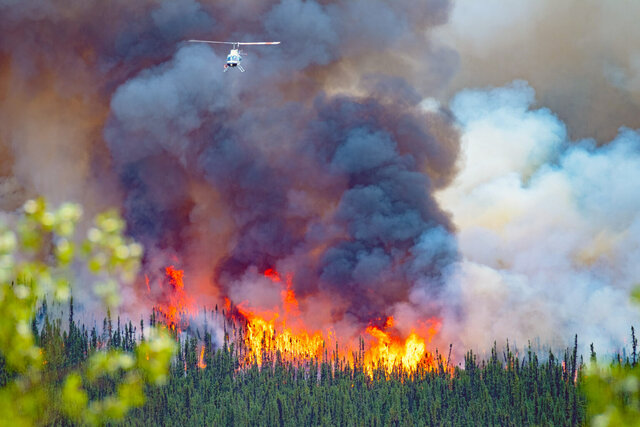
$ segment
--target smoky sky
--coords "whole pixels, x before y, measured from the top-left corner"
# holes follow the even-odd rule
[[[459,69],[447,89],[444,98],[451,98],[462,88],[505,85],[516,79],[525,79],[536,91],[538,105],[550,108],[567,124],[569,134],[573,139],[594,138],[602,145],[615,138],[621,126],[640,128],[640,58],[635,41],[640,37],[640,31],[635,19],[640,11],[640,4],[632,1],[614,2],[572,0],[563,2],[516,0],[506,2],[499,0],[476,1],[472,0],[457,0],[450,12],[448,22],[436,30],[440,36],[458,51]]]
[[[261,271],[287,262],[295,268],[294,287],[301,297],[318,291],[339,294],[347,303],[346,312],[363,321],[389,314],[391,305],[405,301],[418,281],[431,289],[435,301],[442,286],[441,266],[457,258],[455,245],[440,245],[438,238],[429,243],[434,230],[454,231],[448,218],[431,196],[432,191],[452,179],[457,151],[457,139],[451,118],[443,111],[425,112],[418,105],[426,94],[401,76],[363,69],[357,82],[361,94],[326,92],[323,75],[346,59],[371,52],[388,52],[391,63],[398,43],[415,43],[421,31],[441,21],[449,5],[443,1],[421,4],[433,13],[411,14],[411,2],[324,2],[285,0],[261,9],[263,20],[244,35],[238,28],[212,26],[211,38],[283,42],[281,46],[252,48],[246,59],[246,74],[220,71],[226,50],[180,42],[170,60],[144,69],[118,87],[112,97],[104,134],[124,191],[124,207],[132,235],[145,242],[152,255],[170,249],[187,258],[191,248],[207,244],[225,248],[198,269],[209,269],[212,283],[227,291],[252,267]],[[206,184],[217,197],[230,221],[225,239],[217,240],[215,233],[200,235],[194,243],[183,238],[195,225],[189,213],[197,202],[190,196],[191,186]],[[190,6],[195,23],[205,22],[203,9]],[[287,80],[302,82],[306,89],[291,92]],[[154,40],[171,40],[181,27],[169,25],[173,32]],[[213,7],[210,22],[227,22]],[[138,42],[128,52],[133,55],[145,46]],[[163,31],[155,18],[152,34]],[[152,15],[171,16],[174,8]]]
[[[526,337],[530,330],[543,337],[571,336],[580,325],[568,319],[583,309],[554,310],[543,285],[550,278],[567,287],[568,302],[575,301],[566,283],[574,283],[593,307],[599,295],[614,295],[599,313],[601,317],[626,298],[615,277],[634,278],[622,249],[638,226],[622,234],[601,218],[636,217],[622,200],[636,200],[626,193],[615,202],[601,194],[603,203],[586,203],[593,213],[586,216],[580,205],[556,212],[580,179],[599,190],[611,175],[617,184],[631,182],[623,171],[612,166],[620,158],[605,154],[633,137],[618,128],[638,126],[638,56],[630,42],[638,31],[627,4],[603,7],[597,2],[486,2],[431,0],[286,0],[38,1],[0,0],[0,210],[15,211],[26,198],[42,194],[53,202],[80,201],[89,215],[115,205],[126,216],[129,233],[145,245],[145,271],[151,274],[170,263],[185,268],[188,288],[199,297],[228,295],[241,304],[253,274],[274,267],[292,274],[301,305],[321,293],[335,303],[327,322],[355,319],[359,325],[390,314],[406,320],[405,333],[414,322],[437,314],[444,317],[444,334],[459,336],[462,345],[488,346],[493,335]],[[247,46],[243,64],[248,72],[222,72],[226,47],[187,43],[191,38],[240,41],[282,41],[280,46]],[[559,243],[571,256],[552,257],[546,242],[577,223],[581,231]],[[568,171],[561,187],[538,186],[556,170]],[[503,89],[454,93],[466,87],[510,85],[515,78],[528,79]],[[581,155],[591,161],[593,176],[567,166],[580,163]],[[628,319],[625,314],[606,326],[609,332]],[[591,332],[601,323],[579,317]],[[624,265],[623,274],[600,265]],[[586,251],[570,244],[585,241]],[[545,322],[530,322],[542,312]]]
[[[439,282],[438,259],[455,259],[455,250],[431,248],[432,262],[415,262],[424,250],[417,244],[434,228],[452,231],[449,220],[429,195],[434,186],[425,170],[432,168],[443,174],[452,169],[456,151],[455,138],[440,140],[432,135],[426,116],[413,101],[345,96],[328,97],[321,93],[305,103],[285,101],[278,105],[252,107],[249,93],[245,103],[243,89],[222,101],[217,112],[210,113],[211,103],[200,102],[198,97],[211,97],[195,85],[193,93],[181,93],[177,102],[170,91],[167,100],[157,99],[150,105],[164,104],[162,110],[150,109],[149,114],[169,118],[162,137],[153,130],[156,120],[136,120],[136,137],[111,143],[112,148],[120,150],[124,170],[135,170],[135,179],[127,182],[127,213],[133,219],[132,232],[161,246],[179,234],[180,224],[175,224],[178,213],[192,202],[181,196],[189,193],[182,176],[187,174],[191,180],[205,180],[220,196],[233,219],[234,237],[228,244],[228,252],[215,266],[214,281],[228,287],[250,267],[269,268],[303,248],[323,247],[321,256],[314,259],[297,259],[307,270],[295,285],[302,295],[321,289],[340,294],[352,302],[350,310],[361,319],[383,315],[388,304],[406,299],[416,275],[432,277],[435,291]],[[134,81],[117,92],[112,102],[114,116],[108,127],[118,136],[127,125],[128,115],[119,113],[116,105],[126,105],[125,111],[141,112],[148,101],[135,88]],[[152,74],[147,76],[151,87],[154,79],[172,79],[165,74]],[[320,202],[320,208],[299,209],[303,202]],[[189,65],[177,63],[165,73],[189,69]],[[191,61],[191,55],[179,53],[178,60]],[[199,122],[196,130],[191,118],[181,121],[189,113]],[[207,111],[192,111],[194,105],[204,105]],[[447,118],[443,114],[437,125],[447,126]],[[158,158],[181,158],[176,164]],[[128,149],[134,154],[131,164],[127,158]],[[189,51],[199,52],[202,48],[184,47]],[[184,74],[176,72],[177,85]],[[292,204],[292,194],[301,202]],[[399,82],[384,82],[387,87]]]

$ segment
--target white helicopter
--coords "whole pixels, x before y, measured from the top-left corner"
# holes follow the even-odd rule
[[[240,45],[277,45],[281,43],[279,41],[275,42],[238,42],[218,41],[200,40],[196,40],[192,39],[187,41],[192,42],[199,43],[222,44],[228,44],[233,45],[226,59],[226,62],[224,66],[224,73],[230,68],[237,67],[241,72],[245,72],[245,70],[240,63],[242,60],[242,55],[245,53],[239,50]]]

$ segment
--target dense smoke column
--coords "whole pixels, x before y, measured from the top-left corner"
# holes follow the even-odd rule
[[[295,274],[294,288],[302,297],[322,292],[340,295],[345,310],[364,322],[389,313],[389,304],[411,300],[416,292],[439,288],[442,267],[456,257],[455,245],[442,243],[441,236],[450,236],[451,224],[429,194],[450,182],[457,153],[457,136],[445,111],[423,111],[419,101],[446,84],[456,67],[456,53],[429,42],[428,31],[448,20],[448,0],[412,1],[215,1],[69,2],[64,5],[44,0],[39,2],[0,1],[0,88],[7,101],[1,103],[0,151],[6,161],[0,161],[2,209],[16,208],[24,198],[41,192],[55,201],[80,200],[90,213],[118,203],[127,219],[129,233],[146,245],[146,270],[151,276],[167,263],[179,263],[209,280],[195,292],[221,287],[220,293],[230,294],[247,272],[282,265]],[[191,38],[226,40],[281,40],[282,46],[250,49],[246,58],[248,73],[221,73],[225,49],[183,42]]]
[[[294,288],[302,297],[319,292],[341,295],[349,313],[364,322],[389,314],[396,302],[408,301],[416,287],[438,299],[437,291],[442,285],[442,268],[456,258],[455,245],[450,242],[451,223],[429,194],[450,181],[457,152],[457,137],[446,112],[423,110],[419,105],[425,93],[394,73],[404,66],[386,70],[353,68],[360,76],[353,80],[353,94],[325,94],[330,70],[351,68],[353,58],[371,53],[388,52],[389,60],[401,66],[404,54],[417,49],[421,30],[442,22],[448,7],[446,2],[429,2],[419,15],[410,13],[412,2],[338,2],[318,3],[287,0],[262,8],[264,29],[251,38],[284,40],[283,46],[252,50],[252,69],[245,75],[218,72],[224,53],[203,45],[180,45],[171,61],[147,69],[118,88],[111,101],[111,114],[105,134],[125,192],[125,207],[132,233],[147,244],[153,253],[174,253],[188,266],[191,254],[206,245],[219,248],[200,269],[208,268],[215,284],[229,295],[249,270],[263,271],[282,263],[295,272]],[[195,220],[193,212],[204,201],[192,189],[205,183],[217,204]],[[368,19],[350,20],[373,8],[377,27]],[[233,29],[215,39],[247,38]],[[396,48],[400,43],[407,49],[398,58]],[[211,224],[223,216],[222,227]],[[380,28],[390,29],[382,38]]]
[[[296,289],[301,295],[321,289],[338,295],[349,301],[349,311],[363,321],[387,314],[394,303],[406,300],[417,280],[432,284],[434,300],[441,281],[441,269],[455,258],[455,247],[441,244],[435,236],[446,235],[451,229],[449,221],[430,196],[432,185],[428,176],[420,170],[430,167],[444,172],[451,168],[456,152],[455,135],[452,131],[449,140],[439,141],[430,133],[425,114],[416,106],[370,97],[364,99],[342,96],[330,99],[320,95],[307,112],[303,105],[296,105],[297,117],[288,108],[280,109],[281,117],[269,117],[275,123],[285,123],[289,136],[301,135],[300,140],[279,140],[285,162],[266,162],[257,145],[247,148],[242,145],[242,132],[253,133],[250,128],[235,129],[236,138],[213,139],[198,161],[206,178],[224,195],[238,228],[235,246],[217,269],[217,281],[229,287],[251,265],[263,270],[298,252],[293,263],[305,271],[296,272]],[[300,204],[291,202],[292,193],[299,200],[319,199],[334,207],[324,220],[317,211],[300,213]],[[311,251],[315,246],[324,248],[320,257],[300,255],[300,249]],[[440,127],[446,126],[446,118],[440,117]]]
[[[445,115],[422,112],[415,100],[404,95],[394,99],[375,93],[368,98],[319,96],[310,106],[289,103],[266,111],[231,99],[221,105],[223,121],[214,116],[203,118],[197,132],[188,138],[169,137],[164,145],[139,148],[150,152],[136,152],[130,143],[120,149],[128,153],[120,157],[130,165],[123,168],[123,179],[128,179],[130,224],[142,239],[149,238],[161,249],[171,245],[167,240],[189,224],[180,224],[175,211],[188,204],[188,182],[182,176],[207,181],[220,196],[233,219],[234,236],[227,252],[216,268],[215,282],[229,288],[251,265],[263,270],[296,253],[296,259],[307,271],[296,275],[296,288],[303,295],[321,288],[351,301],[349,309],[362,320],[384,315],[392,304],[406,299],[418,279],[437,288],[440,283],[440,268],[455,258],[455,250],[434,238],[451,230],[449,222],[429,194],[433,186],[425,170],[433,170],[442,182],[450,175],[457,149],[456,138]],[[140,111],[144,109],[139,98],[131,97],[124,91],[114,98],[114,111]],[[321,200],[334,208],[323,217],[316,209],[304,210],[291,199],[293,194],[298,201]],[[185,168],[156,160],[168,152],[184,154]],[[323,256],[312,259],[299,252],[323,246]],[[126,127],[119,115],[112,123],[114,136]],[[449,129],[448,138],[437,139],[430,128]],[[154,79],[170,79],[170,72],[151,78],[144,87],[155,87]],[[395,80],[383,86],[397,85],[397,93],[406,86],[402,80]],[[166,116],[180,123],[180,109]],[[178,62],[172,70],[183,70],[185,65]],[[178,55],[178,60],[190,61],[191,56]],[[167,219],[175,221],[172,228],[166,230]],[[115,140],[111,146],[117,149],[122,146]],[[184,145],[171,143],[179,138]],[[142,94],[129,86],[133,93]]]
[[[411,107],[397,103],[406,97],[384,103],[373,97],[363,100],[339,97],[335,99],[321,99],[316,102],[318,117],[310,126],[310,133],[316,155],[326,173],[341,176],[346,180],[346,188],[336,196],[338,203],[333,220],[344,229],[344,234],[333,240],[324,252],[319,265],[320,283],[330,292],[338,292],[350,301],[350,312],[363,321],[389,314],[390,309],[395,303],[408,300],[410,292],[419,278],[430,284],[434,301],[438,296],[438,288],[442,283],[441,268],[455,259],[455,250],[449,245],[440,246],[433,232],[447,234],[451,229],[449,221],[430,195],[433,186],[428,176],[420,172],[419,163],[431,160],[425,153],[430,150],[452,148],[436,141],[417,115],[410,116]],[[422,142],[422,147],[412,146],[410,151],[403,152],[402,145],[412,140]],[[398,135],[399,128],[410,129],[415,133]],[[453,165],[447,163],[438,165],[444,169]],[[448,161],[452,161],[455,157],[449,154]],[[398,110],[404,110],[405,114],[398,114]]]

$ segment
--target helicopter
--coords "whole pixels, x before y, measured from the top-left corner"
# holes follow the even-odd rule
[[[274,42],[238,42],[220,41],[198,40],[192,39],[188,42],[200,43],[219,44],[228,44],[232,45],[232,47],[228,55],[227,54],[226,62],[224,66],[224,72],[226,72],[231,68],[237,67],[241,72],[245,72],[245,70],[240,63],[242,60],[242,56],[245,52],[240,51],[240,45],[276,45],[280,44],[280,41]]]

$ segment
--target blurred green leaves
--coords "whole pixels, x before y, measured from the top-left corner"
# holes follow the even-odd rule
[[[116,350],[97,352],[89,359],[86,370],[82,378],[78,373],[71,373],[66,379],[62,394],[62,407],[67,416],[74,421],[92,425],[101,425],[109,421],[121,420],[131,408],[142,406],[144,402],[144,384],[161,385],[167,379],[169,363],[175,351],[175,343],[164,330],[150,329],[150,340],[142,343],[136,348],[135,355]],[[118,378],[118,384],[115,393],[100,400],[89,401],[87,394],[82,385],[83,377],[88,381],[94,383],[105,377]]]
[[[590,424],[594,426],[640,426],[640,366],[636,352],[638,342],[636,338],[634,328],[631,327],[633,351],[631,361],[618,357],[618,360],[603,365],[596,362],[594,354],[585,376],[584,388],[588,401],[587,414]],[[636,304],[640,302],[640,286],[636,286],[631,294],[631,298]]]
[[[144,383],[159,384],[165,381],[170,361],[175,349],[175,343],[161,331],[150,331],[149,340],[137,347],[135,354],[113,350],[97,352],[90,356],[85,372],[69,372],[57,394],[45,398],[43,390],[58,386],[49,383],[43,372],[43,350],[37,346],[30,325],[34,315],[37,301],[47,296],[61,302],[67,300],[71,294],[71,286],[77,273],[84,269],[92,273],[95,279],[94,291],[102,300],[106,308],[116,308],[120,300],[120,285],[132,283],[138,273],[143,250],[142,246],[124,235],[125,223],[115,209],[98,215],[83,237],[78,232],[83,210],[79,204],[65,203],[56,208],[49,207],[43,198],[25,202],[21,214],[0,216],[0,338],[0,353],[4,358],[7,370],[14,373],[13,378],[0,391],[0,424],[29,425],[41,423],[45,408],[56,407],[73,421],[90,424],[102,424],[111,419],[121,419],[130,408],[144,404]],[[115,393],[91,402],[83,386],[83,381],[93,381],[106,376],[112,377],[118,381]]]
[[[585,390],[589,400],[588,411],[588,416],[593,426],[640,426],[640,366],[622,365],[618,364],[603,366],[593,363],[587,372],[585,384]]]

